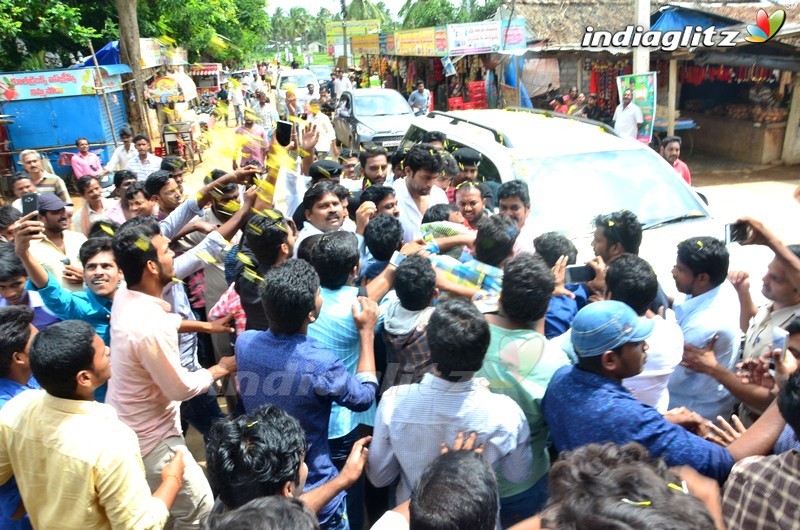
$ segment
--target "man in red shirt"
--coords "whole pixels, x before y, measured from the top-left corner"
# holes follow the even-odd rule
[[[661,151],[662,155],[674,168],[685,181],[691,186],[691,173],[686,163],[679,159],[682,141],[680,136],[666,136],[661,143]]]

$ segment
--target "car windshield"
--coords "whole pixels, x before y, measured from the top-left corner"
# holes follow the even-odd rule
[[[537,229],[542,232],[556,230],[572,237],[584,236],[593,230],[592,221],[596,215],[626,209],[634,212],[646,228],[690,218],[708,216],[706,209],[683,183],[682,179],[668,165],[660,163],[656,155],[645,150],[631,150],[587,153],[547,158],[519,160],[514,163],[514,176],[527,182],[531,193],[531,216]]]
[[[318,78],[322,78],[326,79],[330,77],[331,69],[332,68],[320,66],[318,67],[311,67],[310,69]]]
[[[411,114],[412,112],[408,104],[399,93],[387,92],[389,93],[363,94],[358,94],[354,99],[354,114],[358,116],[373,116],[394,115]]]
[[[318,84],[315,78],[312,75],[307,74],[303,75],[292,75],[281,78],[279,89],[286,90],[294,90],[301,87],[305,87],[309,84],[317,85]]]

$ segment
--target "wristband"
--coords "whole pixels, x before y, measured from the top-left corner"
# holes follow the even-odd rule
[[[395,251],[389,261],[389,264],[394,266],[397,267],[404,261],[405,257],[405,255],[404,255],[398,251]]]

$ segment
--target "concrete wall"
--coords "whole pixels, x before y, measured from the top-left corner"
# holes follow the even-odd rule
[[[558,58],[559,67],[560,91],[563,94],[567,94],[571,86],[577,86],[578,82],[578,58],[569,57],[567,58]],[[578,87],[580,91],[588,91],[588,86],[584,87]]]
[[[786,123],[760,124],[747,121],[696,113],[682,112],[682,117],[690,117],[698,124],[699,130],[691,131],[694,143],[694,149],[733,159],[756,164],[766,164],[780,161],[786,129]]]

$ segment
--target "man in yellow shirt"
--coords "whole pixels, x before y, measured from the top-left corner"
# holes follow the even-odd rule
[[[181,452],[162,470],[162,484],[152,495],[147,483],[135,433],[118,419],[113,407],[93,401],[94,390],[110,379],[109,350],[89,323],[72,320],[48,327],[33,339],[30,349],[30,368],[43,390],[28,390],[8,402],[0,412],[0,484],[7,482],[14,475],[33,528],[71,530],[123,528],[128,529],[162,529],[169,516],[169,510],[182,486],[184,464]]]

